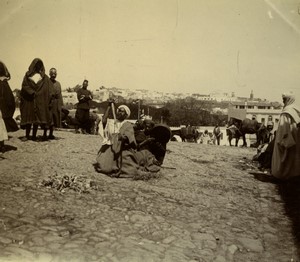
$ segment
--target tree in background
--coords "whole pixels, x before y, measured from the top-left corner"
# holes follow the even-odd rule
[[[214,126],[218,123],[220,126],[224,126],[227,119],[227,115],[223,115],[221,111],[214,114],[212,113],[212,109],[216,102],[210,101],[197,100],[193,97],[187,97],[183,99],[178,99],[165,103],[164,107],[160,108],[151,107],[144,103],[143,99],[131,99],[133,98],[126,99],[119,95],[113,96],[116,100],[116,109],[119,105],[123,104],[127,105],[131,109],[131,114],[130,119],[138,119],[138,115],[140,117],[143,111],[147,115],[149,111],[153,120],[157,123],[165,123],[171,126],[189,125],[194,126]],[[99,107],[99,112],[104,113],[107,106],[105,100]],[[67,92],[76,92],[82,86],[78,84],[75,87],[67,89]],[[226,107],[225,104],[220,107]],[[108,117],[112,118],[112,115]]]
[[[151,110],[153,119],[155,122],[159,122],[163,119],[165,123],[171,126],[189,125],[194,126],[207,126],[214,125],[217,123],[220,125],[224,125],[227,118],[227,116],[220,114],[212,114],[212,103],[208,101],[199,101],[194,98],[190,97],[185,99],[179,99],[166,103],[164,107],[159,109],[152,108]]]

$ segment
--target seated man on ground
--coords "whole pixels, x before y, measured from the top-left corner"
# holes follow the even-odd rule
[[[253,156],[253,161],[257,161],[259,164],[259,169],[262,170],[269,170],[271,167],[273,150],[274,148],[274,146],[276,131],[273,136],[271,141],[268,143],[263,144],[258,147],[257,150],[257,154]]]
[[[108,107],[102,119],[102,122],[104,130],[104,137],[96,159],[97,162],[95,166],[96,171],[107,174],[114,177],[135,177],[139,175],[139,173],[144,172],[157,173],[161,168],[156,164],[154,156],[148,150],[141,152],[137,150],[137,145],[134,133],[134,129],[132,124],[126,120],[130,115],[130,109],[125,105],[120,105],[117,109],[116,115],[114,111],[114,101],[109,101]],[[114,120],[108,119],[108,114],[111,109],[113,110]]]

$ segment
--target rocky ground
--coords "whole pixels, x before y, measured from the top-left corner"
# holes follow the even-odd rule
[[[23,131],[12,133],[10,140],[6,142],[6,152],[0,155],[0,261],[36,261],[40,262],[81,261],[191,261],[300,261],[300,212],[299,207],[300,187],[298,182],[280,183],[263,174],[259,173],[251,161],[256,149],[170,142],[164,165],[159,176],[148,180],[116,179],[95,172],[93,166],[100,141],[98,136],[85,135],[64,131],[56,131],[57,139],[49,142],[20,141]]]

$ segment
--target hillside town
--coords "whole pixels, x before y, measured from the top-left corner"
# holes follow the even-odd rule
[[[119,100],[128,103],[137,103],[146,107],[146,112],[142,113],[150,115],[149,108],[163,108],[166,104],[181,100],[186,100],[191,99],[200,104],[202,108],[208,110],[212,114],[222,115],[230,117],[236,117],[240,119],[247,118],[255,118],[258,122],[265,123],[268,121],[273,121],[276,125],[279,120],[279,116],[282,109],[282,104],[278,102],[268,101],[267,99],[255,97],[252,90],[248,97],[242,97],[237,95],[233,92],[229,93],[228,92],[216,91],[209,94],[191,93],[169,93],[161,91],[154,91],[142,89],[132,90],[113,87],[109,88],[102,86],[92,91],[94,101],[100,103],[108,100],[111,95],[112,94],[120,99]],[[78,103],[76,90],[80,89],[80,85],[78,85],[73,88],[68,88],[62,92],[64,104],[67,108],[72,108]]]

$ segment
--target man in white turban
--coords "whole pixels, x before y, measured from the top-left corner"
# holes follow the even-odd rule
[[[125,105],[120,105],[114,113],[114,101],[109,101],[108,108],[103,116],[102,121],[104,131],[104,135],[98,155],[96,160],[97,164],[96,170],[103,173],[119,175],[122,163],[128,163],[127,158],[130,159],[132,158],[133,151],[136,147],[136,141],[134,135],[133,125],[127,121],[125,121],[130,115],[130,109]],[[108,119],[109,111],[111,110],[113,111],[114,119]],[[132,170],[129,168],[129,172]],[[132,167],[135,169],[135,166]]]
[[[116,113],[116,119],[108,119],[109,111],[110,111],[112,107],[112,103],[109,103],[109,105],[104,115],[103,114],[102,122],[104,130],[104,139],[102,143],[102,144],[106,144],[111,145],[112,143],[112,139],[113,135],[119,133],[122,126],[122,125],[127,122],[125,120],[129,118],[131,112],[127,105],[121,105],[117,108]]]
[[[95,168],[98,172],[107,174],[114,177],[135,177],[140,174],[144,174],[144,172],[148,174],[156,174],[160,169],[154,155],[149,151],[147,150],[136,152],[137,144],[134,132],[133,124],[125,120],[130,117],[130,109],[125,105],[120,105],[117,109],[115,114],[114,109],[114,103],[111,101],[103,117],[104,137],[96,159],[97,163],[95,164]],[[110,109],[113,109],[114,120],[107,119]]]
[[[277,131],[276,131],[274,147],[272,159],[272,164],[271,171],[272,175],[280,179],[286,179],[300,175],[300,126],[300,108],[296,105],[295,100],[295,96],[290,93],[286,93],[282,95],[282,97],[284,106],[280,117]]]
[[[131,112],[128,106],[124,105],[120,105],[117,109],[117,114],[120,112],[122,112],[122,108],[124,110],[126,114],[125,119],[128,119],[130,116]],[[123,115],[122,113],[119,117],[119,119],[121,115],[121,119]],[[118,120],[118,115],[117,118]]]

